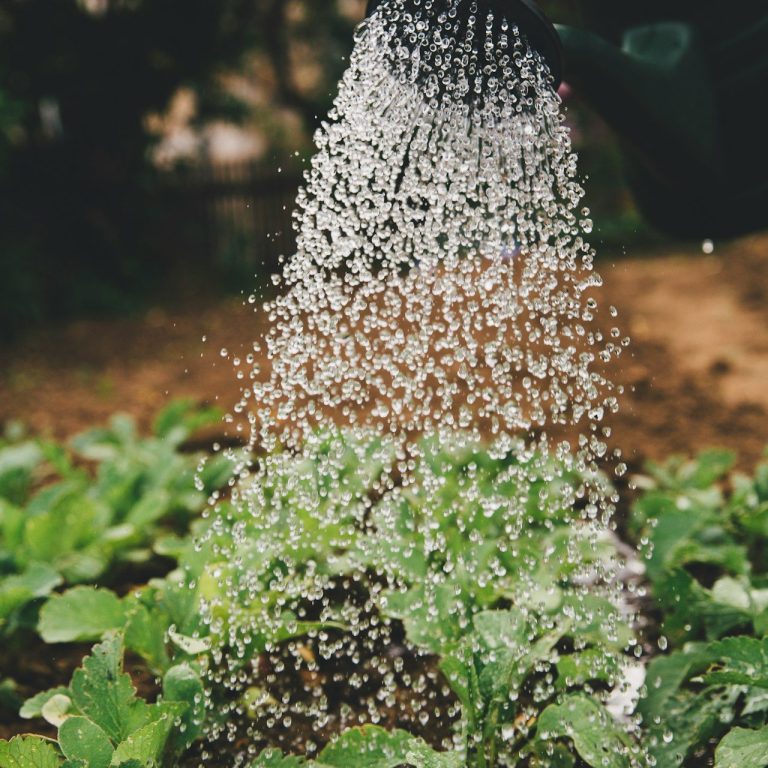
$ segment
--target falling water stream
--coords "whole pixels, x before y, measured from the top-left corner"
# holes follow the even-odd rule
[[[413,665],[419,656],[395,620],[381,618],[407,590],[410,558],[426,564],[419,607],[436,618],[446,609],[471,621],[475,596],[490,583],[514,576],[513,603],[542,616],[558,591],[522,568],[509,575],[504,558],[524,545],[531,518],[530,489],[535,482],[540,519],[573,509],[572,535],[563,550],[553,555],[580,564],[585,546],[596,551],[609,532],[616,497],[603,473],[608,464],[623,472],[620,456],[608,453],[609,416],[617,410],[620,391],[610,380],[611,363],[627,343],[610,318],[598,325],[599,278],[587,237],[592,229],[564,116],[546,64],[506,19],[479,12],[471,0],[388,1],[362,25],[333,110],[316,135],[317,150],[296,205],[297,251],[284,262],[278,296],[263,306],[270,329],[244,361],[244,396],[235,409],[250,425],[250,447],[259,460],[240,463],[230,502],[217,501],[209,544],[222,556],[205,614],[218,643],[210,676],[211,700],[227,689],[229,708],[212,737],[243,738],[256,746],[278,731],[282,747],[313,755],[330,734],[364,722],[385,723],[393,707],[405,707],[423,733],[441,733],[438,721],[455,722],[458,711],[429,662]],[[490,488],[472,462],[457,497],[467,538],[484,517],[504,520],[493,552],[452,554],[432,513],[445,488],[438,455],[466,455],[480,446],[504,465]],[[604,595],[615,601],[619,588],[614,561],[597,559],[575,575],[569,588],[574,596]],[[393,532],[405,524],[413,536],[409,552],[398,551]],[[304,681],[298,690],[279,687],[284,670]],[[404,503],[419,498],[418,514],[404,523]],[[358,691],[355,708],[339,701],[341,689]],[[445,749],[456,745],[449,730],[437,738]],[[258,661],[243,662],[253,644],[259,642]],[[310,640],[287,642],[311,625]],[[588,613],[590,602],[581,598],[570,603]]]

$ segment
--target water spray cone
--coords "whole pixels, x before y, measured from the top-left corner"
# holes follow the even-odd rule
[[[472,13],[483,18],[489,10],[516,28],[547,64],[556,87],[563,80],[614,129],[621,141],[627,178],[639,206],[649,223],[671,234],[696,237],[729,237],[757,230],[768,225],[768,144],[764,139],[765,90],[768,85],[768,10],[762,0],[734,0],[725,13],[721,5],[684,0],[630,4],[606,0],[579,0],[582,27],[554,26],[532,0],[435,0],[429,7],[450,9],[465,26]],[[428,4],[423,0],[406,0],[397,4],[406,13],[417,13]],[[369,15],[384,5],[392,5],[392,0],[370,0]]]
[[[466,2],[454,0],[435,0],[430,4],[429,17],[435,19],[443,12],[454,14],[457,27],[457,35],[463,35],[472,24],[472,18],[485,19],[489,13],[493,14],[498,25],[504,20],[512,27],[516,27],[520,35],[526,39],[531,48],[539,53],[548,66],[555,89],[561,84],[563,67],[562,46],[557,31],[552,23],[533,0],[476,0],[476,2]],[[406,13],[418,14],[427,6],[420,0],[405,0],[397,5]],[[367,14],[371,15],[381,6],[388,3],[392,5],[391,0],[369,0]],[[402,41],[407,45],[409,41]]]

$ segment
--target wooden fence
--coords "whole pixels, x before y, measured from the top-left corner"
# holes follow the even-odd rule
[[[237,274],[263,274],[275,272],[279,267],[278,259],[282,255],[289,256],[295,251],[295,233],[293,229],[293,212],[297,193],[302,181],[301,172],[295,169],[281,172],[251,163],[224,164],[220,163],[174,171],[166,175],[163,185],[167,211],[171,212],[172,219],[166,222],[166,233],[177,242],[184,242],[186,251],[185,260],[207,270],[211,268],[219,272]]]

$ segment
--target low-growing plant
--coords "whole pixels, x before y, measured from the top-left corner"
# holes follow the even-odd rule
[[[736,458],[729,452],[709,450],[691,462],[678,459],[649,467],[649,476],[639,481],[646,490],[633,507],[632,527],[645,546],[647,572],[661,618],[659,647],[672,650],[654,659],[647,669],[646,692],[639,707],[645,722],[649,750],[659,766],[673,768],[713,764],[718,768],[765,768],[768,763],[768,577],[764,555],[768,537],[768,463],[759,465],[753,477],[729,473]]]
[[[104,581],[115,565],[144,562],[152,558],[152,542],[164,531],[185,531],[193,517],[203,509],[211,492],[226,484],[232,467],[225,458],[216,458],[198,470],[200,455],[180,451],[182,444],[197,428],[219,419],[217,411],[196,409],[188,402],[175,402],[157,417],[153,437],[140,438],[130,417],[115,416],[108,428],[93,430],[75,437],[69,448],[44,440],[16,440],[0,445],[0,635],[9,635],[20,627],[34,627],[38,604],[60,586]]]
[[[91,654],[74,674],[69,687],[59,687],[35,696],[24,704],[22,715],[26,717],[42,717],[58,730],[57,744],[41,743],[37,738],[19,738],[7,743],[0,742],[0,767],[9,768],[49,765],[64,768],[132,768],[151,766],[172,765],[200,734],[204,717],[204,688],[197,669],[191,664],[184,663],[169,668],[163,677],[162,692],[159,702],[149,703],[138,696],[130,678],[123,670],[123,638],[117,634],[94,647]]]

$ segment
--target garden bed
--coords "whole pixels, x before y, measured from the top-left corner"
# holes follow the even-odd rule
[[[51,530],[27,536],[28,556],[9,537],[17,535],[11,507],[3,509],[6,577],[22,580],[0,586],[6,647],[0,665],[0,739],[29,731],[53,738],[64,720],[51,704],[27,706],[27,720],[14,715],[14,707],[45,688],[58,687],[56,708],[106,729],[68,683],[94,643],[107,638],[100,652],[115,667],[102,681],[92,667],[93,684],[107,685],[124,666],[141,699],[150,702],[146,722],[162,750],[189,765],[230,765],[230,754],[246,749],[279,748],[287,753],[320,750],[348,729],[371,721],[412,736],[366,732],[370,749],[410,756],[423,752],[423,766],[460,765],[429,750],[448,748],[460,711],[475,707],[511,719],[523,766],[598,764],[602,753],[556,723],[579,722],[617,754],[629,745],[598,709],[601,691],[615,683],[614,671],[580,667],[580,653],[616,654],[586,626],[550,627],[558,636],[519,682],[522,703],[497,707],[484,686],[472,691],[462,684],[457,648],[434,637],[411,606],[377,602],[377,575],[358,593],[339,571],[328,601],[370,603],[370,619],[389,627],[383,644],[344,659],[325,659],[315,625],[326,623],[315,603],[298,601],[302,627],[265,639],[270,651],[252,654],[254,712],[239,699],[222,702],[261,735],[256,743],[234,731],[207,749],[198,745],[200,665],[209,648],[196,608],[180,614],[178,594],[195,594],[210,564],[184,541],[210,491],[222,486],[227,467],[208,469],[202,493],[192,482],[199,452],[207,452],[214,441],[237,445],[236,433],[224,434],[216,416],[175,405],[155,422],[156,438],[141,439],[124,419],[74,442],[73,453],[46,441],[26,480],[11,479],[4,496],[11,506],[37,505],[31,515],[65,515]],[[765,729],[763,637],[768,630],[766,600],[768,474],[761,468],[751,481],[730,474],[734,458],[722,451],[705,454],[698,463],[673,463],[653,469],[653,480],[633,480],[648,461],[717,444],[738,450],[740,466],[752,470],[768,439],[768,343],[768,311],[757,274],[768,269],[768,240],[740,242],[715,257],[687,254],[621,261],[607,269],[603,304],[616,304],[634,342],[617,378],[628,388],[612,437],[631,465],[617,517],[619,536],[634,545],[651,539],[656,547],[647,553],[648,578],[628,597],[643,614],[636,645],[653,661],[650,690],[640,707],[646,717],[645,739],[662,767],[710,765],[719,742],[718,767],[750,747],[759,756]],[[181,394],[229,406],[238,394],[229,359],[260,333],[247,304],[214,305],[202,312],[178,310],[104,325],[97,337],[88,323],[27,342],[11,351],[0,399],[0,416],[23,417],[35,432],[67,437],[102,420],[119,405],[138,416],[139,433],[148,429],[161,402]],[[503,591],[475,597],[485,602],[473,629],[478,673],[498,662],[492,637],[515,635],[520,623]],[[312,701],[315,688],[327,694],[326,724],[316,730],[311,716],[274,721],[257,706],[265,698]],[[480,453],[472,459],[451,459],[447,477],[461,489],[478,461],[492,486],[499,466]],[[82,503],[63,513],[54,494],[48,508],[34,500],[58,485],[110,515],[82,512]],[[322,754],[323,765],[343,765],[360,745],[351,739]],[[177,559],[186,564],[196,587],[164,578]],[[120,742],[122,725],[108,737],[128,766],[138,752]],[[549,532],[532,527],[531,552],[550,551]],[[370,702],[386,677],[391,698],[373,713]],[[56,530],[82,525],[87,536],[57,540]],[[449,614],[440,618],[440,635],[461,637]],[[322,631],[341,642],[355,642],[331,621]],[[165,717],[183,718],[184,733],[163,731]],[[296,766],[273,753],[263,765]],[[44,560],[47,551],[50,571],[23,570]],[[542,693],[541,678],[555,676],[551,694]],[[547,583],[567,583],[567,573],[553,573]],[[537,728],[537,722],[551,723],[549,735]],[[97,593],[76,584],[98,583]]]

